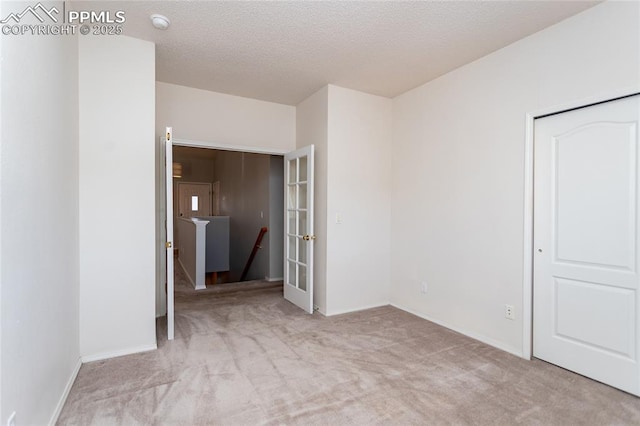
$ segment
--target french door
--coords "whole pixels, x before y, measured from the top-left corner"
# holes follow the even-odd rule
[[[314,197],[314,146],[311,145],[286,154],[284,159],[285,175],[284,187],[285,195],[285,218],[284,255],[284,298],[293,303],[309,313],[313,313],[313,251],[315,238],[313,225]]]

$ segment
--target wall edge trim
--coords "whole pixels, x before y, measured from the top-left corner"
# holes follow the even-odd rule
[[[79,372],[82,365],[82,360],[79,356],[76,364],[70,375],[66,385],[61,396],[51,417],[48,423],[51,426],[55,425],[59,417],[66,402],[70,392]]]
[[[174,146],[180,146],[201,148],[222,150],[229,151],[264,154],[275,155],[283,155],[293,150],[277,148],[265,148],[257,146],[253,146],[223,143],[212,141],[199,141],[176,138],[174,136],[173,143]]]
[[[98,353],[97,354],[85,355],[81,357],[82,364],[90,362],[103,360],[128,355],[156,350],[157,350],[157,344],[154,344],[149,345],[145,345],[127,348],[114,351]]]
[[[451,325],[444,321],[438,320],[409,308],[403,307],[395,303],[389,304],[394,307],[446,328],[493,347],[511,354],[520,358],[529,359],[524,357],[520,349],[516,347],[512,347],[487,336],[457,327]]]
[[[355,308],[351,309],[347,309],[334,311],[330,311],[326,313],[322,314],[327,317],[345,314],[357,312],[386,306],[388,306],[391,304],[388,302],[382,302]]]

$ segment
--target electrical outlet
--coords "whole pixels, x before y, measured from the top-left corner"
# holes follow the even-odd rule
[[[428,287],[427,282],[423,281],[421,283],[421,293],[426,294],[428,289]]]
[[[342,214],[340,213],[336,213],[336,224],[342,224],[343,219],[342,218]]]
[[[16,418],[16,412],[14,411],[9,417],[7,421],[7,426],[15,426],[16,424],[15,420]]]
[[[515,320],[515,309],[513,305],[508,305],[507,303],[505,306],[505,318],[512,320]]]

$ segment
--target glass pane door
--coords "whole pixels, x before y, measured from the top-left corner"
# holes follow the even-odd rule
[[[289,217],[287,235],[289,242],[289,250],[287,254],[287,258],[289,274],[287,283],[290,285],[305,291],[307,286],[306,280],[307,258],[307,253],[306,246],[310,241],[303,239],[305,235],[309,235],[307,227],[307,204],[306,157],[303,157],[305,161],[301,161],[301,158],[295,158],[289,161],[288,192],[288,201],[287,212]]]
[[[285,232],[285,298],[309,312],[313,312],[312,295],[312,264],[313,242],[315,238],[313,234],[313,145],[286,155],[285,160],[286,227]]]

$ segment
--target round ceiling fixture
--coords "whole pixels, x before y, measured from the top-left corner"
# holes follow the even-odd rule
[[[154,27],[161,30],[165,30],[169,27],[170,23],[170,21],[166,16],[158,14],[151,14],[150,18]]]

